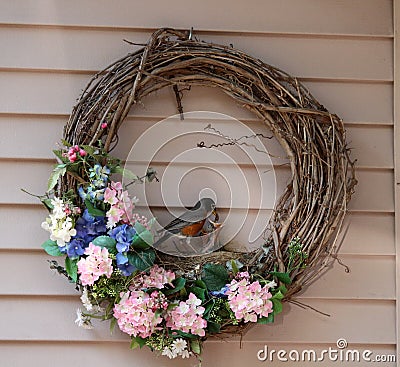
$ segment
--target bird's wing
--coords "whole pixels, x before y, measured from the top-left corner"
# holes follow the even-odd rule
[[[181,224],[182,221],[186,221],[185,217],[186,219],[187,214],[198,210],[201,208],[201,203],[199,200],[194,206],[180,216],[173,220],[164,227],[164,230],[168,230],[174,228],[176,225]],[[203,218],[198,219],[201,220],[205,218]]]

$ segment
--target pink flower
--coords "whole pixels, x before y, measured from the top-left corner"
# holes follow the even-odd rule
[[[84,157],[85,155],[86,157],[87,153],[84,149],[80,149],[79,152],[80,156]]]
[[[226,294],[228,297],[228,302],[231,309],[234,313],[237,320],[247,322],[256,322],[259,317],[267,317],[273,310],[273,305],[270,299],[272,295],[269,291],[269,285],[261,286],[261,284],[257,281],[250,283],[249,274],[246,272],[237,274],[240,280],[238,281],[234,279],[228,286],[229,288]]]
[[[90,243],[84,254],[88,256],[85,258],[82,257],[77,264],[78,268],[78,274],[80,274],[80,280],[83,286],[88,285],[93,285],[102,275],[106,275],[107,278],[110,278],[113,271],[112,263],[112,259],[108,258],[108,252],[107,248],[101,248]]]
[[[151,335],[154,331],[158,329],[157,326],[162,322],[162,318],[160,314],[157,310],[168,308],[168,303],[165,297],[162,293],[156,291],[149,294],[141,290],[121,293],[121,299],[117,305],[116,303],[113,310],[113,314],[116,319],[120,330],[129,335],[138,336],[145,338]]]
[[[166,284],[172,285],[172,282],[175,278],[175,273],[158,266],[159,265],[154,265],[150,270],[149,275],[144,274],[136,278],[134,282],[131,287],[131,289],[145,289],[152,288],[163,289]]]
[[[201,304],[201,300],[196,297],[193,293],[190,293],[188,300],[186,302],[182,301],[173,309],[168,312],[166,318],[166,325],[174,330],[179,330],[183,332],[194,334],[194,335],[205,336],[205,329],[207,326],[207,322],[202,316],[205,310],[204,307],[198,306]]]

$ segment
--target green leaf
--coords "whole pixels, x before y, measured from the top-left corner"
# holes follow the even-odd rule
[[[228,273],[225,267],[219,264],[206,263],[203,268],[202,279],[210,291],[215,291],[219,290],[227,284],[228,280]]]
[[[207,287],[206,284],[204,283],[205,282],[199,279],[197,279],[194,283],[194,285],[200,288],[207,290]]]
[[[135,249],[139,250],[143,250],[148,249],[153,242],[154,242],[154,238],[153,235],[148,229],[138,222],[136,222],[134,226],[136,233],[132,241],[132,247]]]
[[[142,271],[146,270],[152,266],[155,260],[155,253],[153,249],[147,249],[147,250],[130,253],[127,255],[129,263],[135,266],[138,270]]]
[[[90,215],[94,217],[104,217],[105,215],[105,214],[102,210],[95,208],[91,202],[87,199],[84,201],[86,208],[87,208]]]
[[[67,140],[61,139],[62,144],[66,147],[68,148],[72,146],[71,143],[70,144]]]
[[[284,297],[284,293],[283,295],[282,293],[279,289],[279,291],[275,293],[271,299],[276,299],[281,301]]]
[[[133,173],[133,172],[128,169],[124,168],[120,166],[116,166],[113,170],[113,173],[120,174],[121,174],[123,178],[133,181],[139,180],[139,177]]]
[[[193,340],[192,339],[190,343],[191,351],[194,353],[200,355],[201,353],[201,345],[199,340],[197,339]]]
[[[202,301],[205,301],[206,295],[206,290],[202,288],[194,286],[193,287],[189,287],[188,290],[189,294],[190,292],[192,293],[198,298]]]
[[[274,314],[278,314],[282,312],[283,308],[282,303],[281,301],[277,299],[271,298],[271,300],[273,304],[273,308]]]
[[[146,343],[146,339],[139,337],[132,337],[130,348],[133,349],[137,348],[138,347],[142,348]]]
[[[51,199],[49,198],[44,198],[46,199],[41,199],[41,201],[43,204],[49,211],[50,212],[52,211],[54,207],[51,202]]]
[[[61,150],[53,150],[54,155],[62,161],[64,162],[66,161],[66,157],[63,157],[63,151]]]
[[[292,281],[289,274],[285,272],[279,272],[273,271],[269,273],[277,278],[277,279],[285,284],[291,284]]]
[[[239,269],[237,265],[235,260],[231,260],[231,265],[234,276],[235,275],[239,272]]]
[[[66,172],[67,169],[65,164],[60,164],[62,165],[57,165],[54,169],[49,178],[48,183],[47,191],[49,192],[50,191],[55,187],[57,183],[59,178],[63,176]]]
[[[285,285],[282,285],[278,287],[277,290],[278,291],[280,291],[284,296],[287,292],[287,289]]]
[[[65,269],[72,280],[72,281],[76,283],[77,281],[77,265],[78,259],[71,259],[68,257],[66,257],[65,262]]]
[[[85,150],[87,154],[93,156],[96,152],[97,148],[95,148],[89,145],[82,145],[81,147]]]
[[[207,321],[207,329],[211,334],[215,333],[219,333],[221,328],[221,325],[218,323],[211,321]]]
[[[113,332],[115,329],[115,327],[117,323],[117,319],[114,317],[112,317],[110,321],[110,334],[113,334]]]
[[[268,324],[274,322],[274,315],[275,314],[271,313],[267,316],[269,317],[262,317],[257,320],[257,323],[262,324]]]
[[[61,253],[60,249],[56,242],[57,241],[47,240],[41,246],[46,252],[48,254],[52,256],[61,256],[64,254],[62,253]]]
[[[108,253],[112,253],[116,254],[118,252],[116,248],[116,240],[108,236],[104,235],[103,235],[95,238],[92,242],[93,244],[102,248],[108,248],[106,249],[110,252]]]
[[[180,277],[175,279],[174,279],[172,283],[174,287],[175,288],[164,290],[163,294],[164,293],[166,295],[170,295],[180,291],[181,290],[185,287],[186,281],[184,278]]]

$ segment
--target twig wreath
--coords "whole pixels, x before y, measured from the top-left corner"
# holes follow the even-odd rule
[[[317,277],[334,259],[338,249],[335,244],[356,182],[354,164],[349,157],[343,122],[324,108],[297,79],[280,70],[231,47],[218,45],[192,39],[192,33],[168,29],[160,29],[154,32],[145,46],[115,62],[94,77],[83,92],[64,129],[64,148],[55,152],[59,161],[50,177],[47,195],[40,197],[51,213],[42,226],[52,234],[42,247],[52,256],[65,256],[65,267],[52,260],[50,265],[69,278],[83,294],[81,298],[86,311],[79,310],[77,323],[89,329],[91,318],[108,319],[131,337],[131,347],[144,346],[169,357],[200,355],[202,343],[209,335],[240,332],[249,324],[273,322],[275,315],[282,310],[282,300],[288,300],[304,286]],[[263,247],[254,252],[243,254],[220,250],[208,255],[194,258],[173,258],[152,248],[151,221],[134,212],[136,202],[129,198],[122,183],[110,180],[113,173],[130,174],[121,167],[121,161],[108,155],[118,141],[118,130],[128,113],[146,96],[165,87],[172,87],[177,97],[178,111],[183,112],[178,90],[193,85],[219,88],[237,103],[251,111],[270,129],[289,157],[292,178],[277,203],[269,223],[269,234]],[[154,180],[155,173],[151,171],[144,177],[131,176],[133,181]]]

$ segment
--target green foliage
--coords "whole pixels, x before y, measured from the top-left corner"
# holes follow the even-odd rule
[[[135,266],[135,268],[141,271],[145,271],[149,269],[154,263],[156,255],[154,250],[151,248],[141,251],[129,252],[127,255],[129,263]]]
[[[90,215],[94,217],[103,217],[105,216],[105,212],[99,209],[95,208],[93,204],[87,199],[86,199],[84,203],[85,203],[86,208],[87,208]]]
[[[202,301],[204,302],[206,298],[206,289],[195,286],[191,287],[188,287],[187,289],[188,293],[192,293],[198,298]]]
[[[174,287],[171,289],[167,289],[162,292],[166,295],[170,295],[176,293],[180,291],[184,288],[186,283],[186,279],[181,277],[174,279],[174,281],[172,283]]]
[[[95,238],[92,242],[93,244],[102,248],[107,248],[107,249],[109,252],[110,253],[116,254],[117,253],[116,244],[116,240],[108,236],[104,235],[103,235]]]
[[[257,320],[257,323],[262,324],[266,324],[273,323],[274,321],[274,313],[271,313],[267,316],[269,317],[262,317]]]
[[[51,191],[56,185],[58,181],[59,178],[63,176],[66,172],[67,171],[67,167],[66,164],[58,164],[60,165],[56,165],[51,174],[49,178],[47,188],[47,192]]]
[[[132,241],[131,247],[136,250],[147,250],[154,241],[154,238],[152,234],[148,229],[138,222],[136,222],[134,226],[136,233]]]
[[[77,265],[78,259],[71,259],[68,257],[66,257],[65,262],[65,269],[68,275],[72,280],[72,281],[76,283],[77,281]]]
[[[63,254],[60,250],[59,246],[57,245],[56,241],[48,240],[44,242],[41,247],[46,251],[46,253],[52,256],[62,256]]]
[[[202,273],[202,280],[210,291],[218,291],[227,284],[228,280],[228,273],[225,267],[219,264],[208,263],[204,265]]]
[[[141,348],[145,345],[146,345],[146,339],[139,337],[132,337],[130,347],[130,349],[134,349],[138,347]]]
[[[289,273],[285,272],[281,272],[273,271],[269,274],[275,276],[279,281],[285,284],[291,284],[292,281],[290,277]]]
[[[197,339],[193,339],[195,340],[191,340],[190,345],[190,349],[191,347],[192,352],[198,355],[202,354],[201,353],[201,344],[199,340]]]

